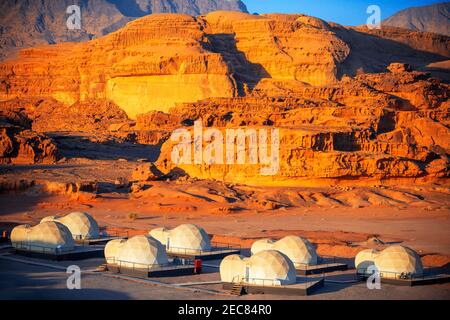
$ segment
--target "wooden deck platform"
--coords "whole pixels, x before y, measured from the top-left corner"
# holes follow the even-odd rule
[[[320,264],[316,265],[306,266],[299,268],[296,269],[297,273],[297,275],[306,275],[319,274],[337,271],[344,271],[348,269],[348,265],[343,263],[330,263],[328,264]]]
[[[82,245],[86,246],[95,245],[104,245],[108,242],[112,240],[119,239],[127,239],[127,237],[114,236],[112,237],[105,237],[94,239],[79,239],[75,240],[76,243]]]
[[[306,296],[311,295],[315,291],[320,288],[324,286],[324,278],[320,279],[304,282],[300,282],[295,284],[290,285],[276,286],[266,286],[250,284],[243,283],[241,284],[243,288],[245,293],[252,294],[266,294],[283,295]],[[231,291],[235,283],[223,283],[223,289]]]
[[[381,283],[396,285],[401,286],[411,286],[409,287],[415,286],[426,285],[441,284],[450,282],[450,274],[437,274],[433,275],[427,275],[423,277],[419,277],[410,279],[406,279],[392,278],[381,277]],[[368,278],[368,275],[357,274],[358,278],[364,280]]]
[[[41,259],[58,261],[69,260],[80,260],[92,258],[98,258],[104,256],[104,247],[96,247],[88,246],[90,247],[82,246],[76,246],[73,251],[64,252],[60,253],[42,252],[29,251],[22,249],[14,249],[13,253],[18,255],[35,258]]]
[[[185,252],[179,252],[167,251],[167,255],[170,257],[174,258],[178,258],[192,260],[199,259],[204,261],[211,260],[217,260],[222,259],[225,257],[229,255],[236,254],[240,254],[240,249],[216,249],[218,250],[205,251],[200,253],[196,253],[192,252],[193,253]]]
[[[146,269],[146,270],[120,267],[116,264],[107,264],[107,268],[109,272],[122,274],[134,277],[142,278],[157,277],[177,276],[186,275],[190,275],[194,274],[194,265],[175,265],[158,267]]]

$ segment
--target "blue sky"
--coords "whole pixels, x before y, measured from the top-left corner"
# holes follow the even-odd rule
[[[358,25],[366,23],[368,15],[365,11],[369,5],[378,5],[381,10],[382,19],[385,19],[398,11],[413,6],[421,6],[435,3],[444,2],[443,0],[439,1],[413,0],[374,0],[370,1],[358,0],[242,0],[247,6],[249,13],[255,13],[303,13],[309,15],[318,17],[325,20],[339,23],[345,25]]]

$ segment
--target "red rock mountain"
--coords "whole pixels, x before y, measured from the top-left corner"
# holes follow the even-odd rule
[[[300,84],[323,85],[335,83],[345,75],[353,76],[359,73],[384,71],[391,62],[409,63],[416,67],[422,67],[434,62],[449,59],[443,56],[413,49],[409,46],[374,35],[328,23],[319,19],[303,15],[265,15],[257,16],[243,13],[219,11],[204,16],[196,17],[178,14],[153,14],[128,23],[125,27],[104,37],[83,43],[66,43],[23,50],[17,59],[0,64],[0,99],[7,100],[16,98],[45,97],[53,98],[67,105],[94,99],[106,99],[114,102],[134,119],[138,114],[156,110],[167,111],[177,103],[191,102],[212,97],[233,97],[244,94],[265,78],[274,80],[293,81]],[[448,37],[440,36],[441,45],[448,47],[450,42]],[[414,33],[416,39],[427,39],[427,33]],[[428,42],[418,41],[418,46]]]
[[[5,128],[0,139],[3,162],[51,162],[57,160],[57,153],[50,139],[42,135],[57,131],[80,131],[111,134],[127,141],[153,145],[158,151],[159,159],[153,159],[161,172],[169,174],[175,169],[170,160],[172,143],[168,138],[175,128],[184,127],[191,129],[195,120],[202,121],[204,127],[227,128],[280,128],[279,172],[275,176],[260,177],[258,165],[233,166],[223,165],[181,166],[182,170],[193,177],[257,184],[284,185],[297,184],[332,184],[342,181],[367,183],[391,181],[397,183],[427,181],[449,177],[450,132],[449,127],[449,85],[427,73],[413,70],[448,61],[449,37],[395,28],[376,33],[359,28],[347,28],[309,16],[271,14],[258,16],[235,12],[218,11],[199,17],[180,14],[152,14],[128,23],[125,27],[104,37],[83,43],[67,43],[22,50],[17,58],[0,64],[0,114]]]
[[[207,0],[56,0],[1,0],[0,5],[0,60],[15,54],[17,49],[46,44],[52,44],[69,41],[84,41],[105,35],[122,27],[128,22],[140,17],[153,13],[183,13],[195,16],[217,10],[231,10],[247,12],[246,6],[239,0],[217,0],[213,1]],[[68,30],[66,23],[69,16],[66,11],[70,5],[79,5],[81,9],[81,30]]]

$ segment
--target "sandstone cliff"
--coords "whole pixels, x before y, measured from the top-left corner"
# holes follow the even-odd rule
[[[237,76],[247,82],[257,81],[262,78],[271,78],[297,80],[314,85],[319,85],[335,81],[338,76],[339,65],[346,59],[350,52],[349,46],[337,36],[326,22],[316,18],[302,15],[271,15],[253,16],[239,13],[231,14],[227,12],[214,12],[204,18],[207,23],[207,32],[211,40],[214,50],[221,53],[233,68]]]
[[[107,99],[113,101],[125,110],[130,117],[151,110],[167,110],[177,102],[187,102],[215,96],[233,96],[235,92],[233,80],[228,73],[227,65],[219,54],[204,50],[205,35],[196,19],[187,15],[161,15],[155,14],[131,22],[123,29],[103,38],[80,44],[69,43],[33,49],[22,50],[17,60],[6,62],[0,66],[2,88],[1,99],[32,97],[51,97],[67,105],[94,99]]]

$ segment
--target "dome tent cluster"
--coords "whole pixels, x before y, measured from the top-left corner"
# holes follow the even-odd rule
[[[141,269],[146,270],[151,268],[164,266],[169,264],[169,260],[167,256],[167,252],[176,253],[189,253],[194,254],[211,250],[211,243],[208,235],[204,229],[196,225],[190,224],[183,224],[173,229],[157,228],[150,231],[148,235],[141,235],[135,236],[127,240],[119,239],[109,241],[106,246],[104,252],[107,263],[117,265],[124,268]]]
[[[23,225],[18,226],[13,229],[10,236],[12,245],[15,249],[34,252],[53,253],[53,252],[60,253],[70,251],[74,249],[75,244],[70,231],[67,227],[60,223],[50,221],[46,221],[35,226]]]
[[[13,229],[11,235],[11,243],[14,248],[28,251],[46,253],[59,253],[72,251],[75,247],[75,240],[90,239],[94,239],[100,236],[98,225],[94,218],[87,213],[83,212],[74,212],[62,217],[56,217],[52,216],[43,218],[39,224],[35,226],[23,225],[18,226]]]
[[[392,278],[396,279],[401,278],[409,278],[415,276],[419,276],[423,275],[423,266],[419,255],[413,250],[407,247],[399,245],[392,245],[380,251],[371,249],[364,250],[358,253],[355,258],[355,267],[359,273],[369,273],[369,267],[374,266],[382,278]]]
[[[107,263],[111,263],[119,265],[121,267],[135,269],[147,269],[153,266],[159,266],[166,265],[169,263],[165,248],[160,242],[150,236],[142,235],[137,235],[127,240],[121,239],[110,240],[105,247],[104,252]]]
[[[230,255],[223,259],[220,265],[220,274],[223,282],[241,282],[260,285],[282,286],[296,283],[296,268],[307,265],[316,265],[318,260],[317,254],[315,248],[308,240],[301,237],[291,235],[276,241],[272,239],[262,239],[254,242],[251,248],[252,257],[248,258],[238,255]]]
[[[296,283],[296,270],[294,265],[290,259],[287,256],[280,252],[275,250],[264,250],[254,254],[248,258],[243,257],[239,255],[231,255],[224,258],[220,265],[220,274],[222,282],[241,282],[259,285],[265,285],[276,286],[294,284]]]
[[[265,284],[272,283],[275,287],[295,283],[291,275],[296,273],[296,269],[318,265],[318,256],[314,246],[306,239],[295,236],[287,236],[277,241],[270,239],[262,239],[254,242],[251,248],[252,257],[248,258],[238,255],[229,256],[222,260],[220,267],[220,274],[223,282],[240,282],[252,284]],[[361,251],[355,258],[355,266],[357,270],[366,272],[368,267],[375,266],[383,278],[410,278],[410,276],[419,276],[423,274],[423,267],[419,256],[413,249],[398,245],[392,245],[381,251],[370,249]]]
[[[166,246],[166,250],[171,252],[190,253],[199,253],[211,250],[211,243],[208,235],[204,229],[192,224],[182,224],[173,229],[159,228],[154,229],[149,232],[149,235],[156,239],[164,245]]]
[[[245,283],[253,285],[272,286],[282,286],[295,284],[297,280],[297,273],[302,274],[304,268],[320,268],[319,259],[315,247],[306,238],[290,235],[278,240],[262,239],[254,242],[251,247],[251,256],[247,257],[237,254],[225,254],[220,264],[220,279],[226,283]],[[172,229],[162,228],[153,229],[146,235],[139,235],[126,239],[116,239],[108,241],[103,251],[107,264],[114,264],[123,268],[148,270],[154,267],[169,266],[174,263],[169,257],[193,257],[205,252],[212,252],[211,240],[205,230],[198,226],[191,224],[183,224]],[[22,225],[15,227],[11,234],[11,242],[14,248],[22,250],[45,253],[59,253],[70,252],[75,249],[75,241],[81,239],[95,239],[100,236],[98,224],[89,214],[81,212],[74,212],[62,217],[45,217],[37,226]],[[391,245],[380,251],[371,249],[360,251],[355,258],[355,267],[359,273],[366,272],[373,265],[381,274],[381,278],[409,279],[413,276],[423,275],[423,267],[419,255],[411,249],[400,245]]]
[[[58,222],[64,225],[69,229],[72,234],[73,238],[77,240],[94,239],[99,238],[100,234],[98,225],[96,221],[93,217],[88,214],[84,212],[74,212],[62,217],[49,216],[42,219],[41,222],[50,221]]]

